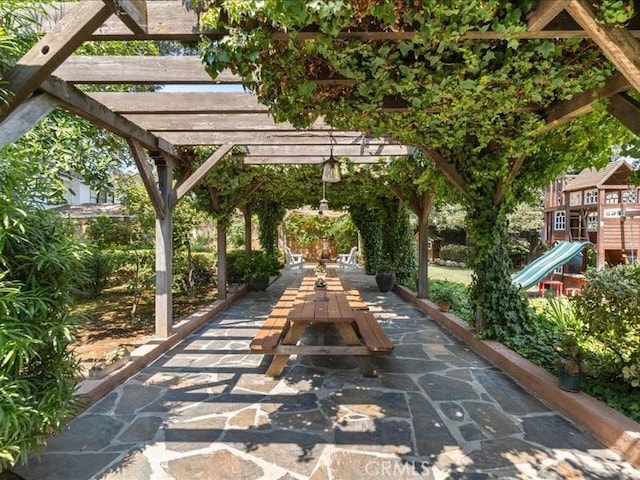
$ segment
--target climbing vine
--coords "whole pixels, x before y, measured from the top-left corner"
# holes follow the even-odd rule
[[[525,30],[532,1],[508,2],[497,0],[458,2],[390,2],[375,0],[318,2],[244,1],[200,2],[202,27],[230,32],[220,39],[204,39],[203,62],[213,77],[226,67],[242,76],[247,87],[253,90],[276,118],[305,128],[321,116],[337,128],[391,135],[396,140],[419,147],[426,157],[437,161],[469,203],[469,210],[474,218],[469,236],[478,244],[474,301],[486,320],[488,334],[500,338],[527,323],[528,317],[523,303],[511,288],[504,246],[505,216],[519,195],[550,180],[557,172],[571,164],[578,168],[605,154],[613,143],[625,143],[629,135],[596,106],[596,114],[545,134],[541,108],[601,85],[615,70],[593,43],[582,38],[519,40],[516,34]],[[364,219],[376,216],[373,207],[354,203],[350,209],[359,228],[372,234],[363,247],[373,259],[382,248],[381,233]],[[604,23],[623,23],[632,14],[632,1],[598,3],[595,14]],[[397,38],[378,36],[340,36],[342,32],[397,32]],[[496,32],[504,38],[473,38],[468,32]],[[493,291],[504,295],[500,303],[493,299]]]
[[[252,205],[258,217],[259,221],[259,237],[262,248],[269,254],[276,254],[278,251],[278,226],[283,220],[286,210],[282,204],[276,201],[260,198]]]

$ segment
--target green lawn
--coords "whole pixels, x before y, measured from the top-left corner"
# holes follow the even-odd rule
[[[445,267],[430,264],[428,268],[428,277],[431,279],[437,279],[457,282],[461,282],[467,285],[471,283],[471,278],[472,270],[468,269]]]

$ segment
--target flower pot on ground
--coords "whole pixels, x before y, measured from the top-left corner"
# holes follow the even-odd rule
[[[575,335],[571,334],[567,334],[563,338],[560,344],[555,347],[559,355],[554,362],[558,371],[558,375],[560,388],[566,391],[575,392],[579,391],[583,375],[587,373],[588,369],[588,365],[585,361],[585,351],[580,345]]]
[[[446,312],[450,309],[454,301],[455,295],[453,291],[449,289],[445,286],[437,290],[433,288],[429,295],[430,299],[435,303],[436,303],[441,311]]]
[[[451,306],[451,302],[448,300],[442,300],[438,302],[439,311],[448,312]]]
[[[383,257],[376,265],[376,269],[375,280],[377,285],[380,292],[387,292],[393,289],[396,281],[395,267],[391,261],[387,257]]]

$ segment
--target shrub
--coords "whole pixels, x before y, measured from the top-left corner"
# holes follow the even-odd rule
[[[457,262],[462,262],[466,264],[466,265],[470,265],[473,259],[473,247],[462,245],[449,244],[441,247],[440,252],[440,257],[444,260],[449,260]]]
[[[613,267],[608,267],[601,270],[589,269],[586,273],[587,281],[582,290],[582,296],[574,297],[576,313],[584,323],[586,333],[600,344],[612,354],[606,358],[608,364],[601,367],[622,377],[623,368],[637,363],[640,358],[640,302],[637,295],[640,290],[640,265],[620,265]],[[629,379],[634,377],[626,375]]]
[[[20,460],[25,460],[29,450],[43,444],[49,435],[60,428],[77,409],[72,397],[78,371],[78,364],[68,346],[75,338],[77,323],[70,315],[69,307],[81,267],[82,248],[71,240],[57,215],[50,212],[35,210],[29,207],[20,210],[0,196],[0,215],[3,219],[3,227],[0,232],[0,357],[3,361],[0,365],[0,471]]]
[[[450,301],[451,305],[450,309],[454,312],[461,318],[472,325],[475,323],[473,309],[469,297],[468,286],[460,282],[453,282],[445,280],[430,280],[429,285],[429,291],[428,298],[436,303],[446,300]]]
[[[278,274],[280,269],[282,266],[279,262],[277,256],[261,250],[253,251],[247,261],[245,273],[247,278],[270,277]]]
[[[187,297],[192,297],[198,293],[213,288],[217,285],[217,268],[216,266],[217,254],[213,252],[187,252],[187,254],[174,254],[174,287],[179,288]]]
[[[227,278],[229,283],[241,283],[246,277],[248,258],[245,250],[241,249],[237,250],[232,250],[226,254]]]

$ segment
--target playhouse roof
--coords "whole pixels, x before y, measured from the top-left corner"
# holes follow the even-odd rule
[[[574,191],[589,188],[598,188],[603,186],[610,179],[614,176],[618,177],[616,184],[628,184],[628,177],[632,169],[626,161],[622,160],[610,162],[604,169],[596,170],[592,168],[586,168],[565,186],[564,191]]]

